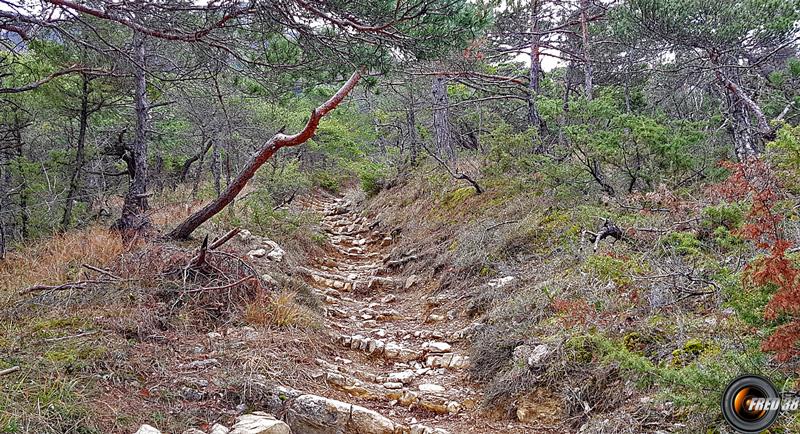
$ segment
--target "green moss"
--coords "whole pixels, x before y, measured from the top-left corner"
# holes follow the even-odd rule
[[[496,274],[497,272],[492,268],[488,266],[484,266],[479,270],[479,275],[483,277],[492,276]]]
[[[45,359],[55,363],[66,364],[74,364],[81,362],[99,359],[105,356],[108,351],[103,347],[93,347],[87,346],[71,347],[72,346],[46,351],[44,357]]]
[[[74,332],[90,328],[92,324],[87,319],[79,317],[65,317],[61,318],[40,319],[32,324],[31,329],[38,338],[48,338],[63,335],[67,332]]]
[[[460,205],[467,199],[475,195],[476,193],[474,188],[470,187],[462,187],[445,194],[442,203],[442,207],[449,209],[453,209]]]
[[[672,352],[672,359],[671,364],[675,367],[683,367],[695,361],[701,356],[705,354],[710,354],[711,352],[718,351],[717,347],[707,342],[695,338],[691,338],[686,341],[682,347],[677,349]]]
[[[632,283],[631,273],[641,273],[644,269],[642,264],[630,258],[619,258],[606,255],[595,255],[589,257],[584,267],[585,270],[598,278],[605,281],[610,281],[619,287]]]

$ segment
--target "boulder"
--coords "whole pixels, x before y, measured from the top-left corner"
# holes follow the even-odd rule
[[[254,249],[249,251],[247,254],[248,257],[252,259],[256,258],[260,258],[266,255],[267,253],[266,249],[262,248],[257,248],[259,249]]]
[[[240,230],[238,234],[237,234],[241,241],[246,242],[250,241],[252,238],[252,234],[249,230],[245,229],[241,229],[243,230]]]
[[[281,262],[285,254],[285,251],[276,245],[275,245],[273,249],[267,254],[267,258],[275,262]]]
[[[514,358],[520,362],[523,363],[533,370],[539,369],[551,354],[553,351],[547,344],[539,344],[534,347],[527,345],[523,345],[517,346],[514,350]]]
[[[229,434],[292,434],[291,430],[287,424],[281,421],[276,419],[270,414],[262,412],[255,412],[253,413],[244,415],[237,417],[237,421],[232,427]]]
[[[507,285],[508,284],[516,278],[513,276],[506,276],[504,277],[503,277],[492,279],[488,282],[488,286],[492,288],[500,288]]]
[[[286,415],[287,422],[295,433],[310,434],[347,434],[351,433],[388,434],[394,434],[396,426],[394,422],[374,411],[355,405],[314,395],[302,395],[290,403]]]
[[[444,387],[436,384],[426,383],[427,384],[423,384],[419,385],[419,390],[423,392],[436,393],[441,393],[445,391]]]
[[[268,274],[264,274],[261,276],[264,281],[268,284],[275,287],[279,286],[279,285],[278,281]]]
[[[443,353],[448,352],[452,349],[451,345],[445,342],[440,342],[432,341],[424,344],[423,350],[424,349],[430,352],[437,353]]]
[[[224,425],[218,424],[214,424],[209,432],[209,434],[229,434],[230,430],[226,427]]]
[[[161,432],[157,429],[147,424],[144,424],[140,426],[140,428],[134,433],[137,434],[161,434]]]
[[[399,382],[403,384],[408,384],[412,382],[416,375],[413,371],[409,370],[394,373],[390,373],[387,377],[391,382]]]

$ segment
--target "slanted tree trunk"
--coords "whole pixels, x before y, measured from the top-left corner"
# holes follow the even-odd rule
[[[148,206],[147,196],[148,176],[148,148],[147,137],[149,105],[146,92],[146,65],[145,36],[139,32],[134,32],[134,51],[133,56],[136,62],[134,66],[134,93],[136,120],[136,125],[134,139],[130,149],[131,158],[135,168],[135,173],[130,182],[128,192],[125,197],[121,218],[115,223],[115,228],[121,231],[124,239],[130,239],[138,233],[149,228],[151,224],[146,213]]]
[[[728,100],[728,112],[731,123],[729,128],[734,144],[734,150],[739,161],[744,161],[759,154],[756,144],[757,140],[751,124],[747,109],[740,99],[734,95],[729,95]]]
[[[728,100],[728,113],[731,123],[729,129],[733,138],[734,150],[739,161],[744,161],[760,154],[760,142],[765,139],[770,139],[774,136],[774,132],[761,108],[739,85],[739,71],[734,68],[728,68],[724,70],[720,63],[720,55],[712,50],[709,54],[710,61],[716,66],[715,75],[719,83],[723,88]],[[725,63],[734,64],[735,59],[726,59]],[[751,122],[751,117],[755,117],[756,123],[754,127]]]
[[[450,129],[449,108],[449,101],[447,91],[446,78],[443,76],[435,76],[432,85],[433,109],[433,120],[437,147],[436,151],[445,162],[455,160],[455,150],[453,146],[452,134]]]
[[[592,100],[593,90],[593,71],[589,47],[590,43],[588,29],[588,12],[589,4],[588,0],[581,0],[581,9],[580,20],[582,43],[582,51],[584,67],[584,89],[587,100]]]
[[[322,118],[338,106],[356,85],[362,77],[363,69],[353,73],[346,83],[329,99],[311,112],[310,118],[302,130],[294,135],[276,134],[265,143],[249,160],[244,167],[228,185],[224,192],[201,209],[194,213],[167,235],[171,239],[187,239],[195,229],[221,211],[232,202],[262,165],[267,161],[281,148],[299,145],[304,143],[314,135]]]
[[[79,190],[81,179],[81,174],[85,161],[85,143],[89,116],[90,114],[88,105],[90,89],[90,78],[85,74],[81,74],[82,81],[81,94],[81,106],[79,116],[79,128],[75,151],[76,153],[64,208],[61,224],[61,230],[64,231],[68,229],[72,220],[72,214],[75,198]]]

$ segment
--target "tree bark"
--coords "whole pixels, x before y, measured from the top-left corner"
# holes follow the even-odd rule
[[[85,74],[81,74],[82,83],[81,90],[81,104],[79,116],[79,130],[76,145],[74,164],[70,180],[61,223],[61,230],[66,231],[70,226],[72,219],[72,214],[75,198],[79,190],[81,179],[81,174],[85,161],[85,142],[89,116],[90,114],[88,105],[90,89],[90,78]]]
[[[313,136],[322,118],[338,106],[357,84],[361,78],[364,69],[360,69],[354,73],[342,87],[329,99],[311,112],[310,118],[302,130],[294,135],[276,134],[265,143],[256,154],[251,157],[244,167],[228,185],[224,192],[201,209],[194,213],[166,236],[173,239],[187,239],[195,229],[221,211],[232,202],[262,165],[272,157],[280,148],[301,145]]]
[[[593,96],[593,71],[589,49],[590,41],[589,42],[588,21],[587,15],[589,6],[588,0],[581,0],[581,12],[580,19],[582,43],[582,51],[584,67],[584,89],[586,98],[591,101]]]
[[[447,93],[446,78],[441,75],[434,77],[432,85],[433,109],[433,118],[437,149],[436,150],[443,160],[447,161],[451,161],[455,159],[455,151],[452,141],[452,135],[450,130],[449,107],[449,101]]]
[[[19,189],[20,225],[20,230],[21,238],[24,239],[29,236],[29,209],[28,211],[29,198],[28,185],[25,173],[22,133],[23,126],[17,111],[15,109],[13,135],[17,153],[17,168],[21,181]]]
[[[739,161],[745,161],[760,154],[759,143],[761,139],[769,139],[773,137],[774,132],[760,106],[739,86],[739,70],[732,68],[726,70],[720,65],[722,56],[714,50],[709,50],[709,58],[715,66],[715,76],[724,90],[728,100],[728,113],[731,123],[729,130],[733,138],[734,150]],[[755,129],[751,123],[751,116],[755,117],[757,124]],[[736,59],[726,59],[725,63],[733,63]]]
[[[222,191],[221,186],[221,155],[220,155],[218,142],[215,139],[212,146],[212,154],[211,167],[210,167],[213,177],[215,192],[217,196],[220,196]]]
[[[538,1],[534,1],[531,11],[531,28],[530,57],[530,63],[528,93],[527,101],[528,107],[528,119],[530,126],[538,132],[538,138],[533,138],[535,152],[543,152],[542,139],[545,133],[544,128],[544,124],[536,106],[536,102],[540,89],[539,77],[541,73],[541,66],[540,51],[541,37],[539,34],[539,15]]]
[[[123,238],[128,239],[139,232],[148,229],[151,225],[149,218],[145,213],[148,208],[147,196],[148,176],[148,148],[147,137],[149,105],[146,92],[146,64],[145,37],[142,33],[134,32],[134,58],[136,62],[134,66],[134,96],[135,102],[136,124],[134,139],[130,149],[131,157],[135,167],[135,173],[130,182],[129,189],[123,205],[122,214],[114,227],[123,233]]]

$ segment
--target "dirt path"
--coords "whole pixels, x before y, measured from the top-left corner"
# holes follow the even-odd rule
[[[393,242],[392,237],[373,231],[372,222],[354,210],[352,204],[342,198],[321,194],[304,198],[300,205],[323,214],[322,225],[329,238],[328,255],[299,270],[325,303],[325,324],[339,350],[325,358],[315,360],[320,370],[314,375],[328,387],[346,395],[349,401],[377,411],[400,423],[412,426],[419,423],[416,433],[440,433],[447,429],[450,433],[529,432],[543,432],[536,428],[506,421],[490,422],[475,409],[480,400],[479,387],[469,381],[465,370],[469,362],[459,330],[470,322],[431,313],[429,307],[437,302],[427,297],[423,282],[416,281],[415,276],[402,278],[392,273],[384,263]]]

